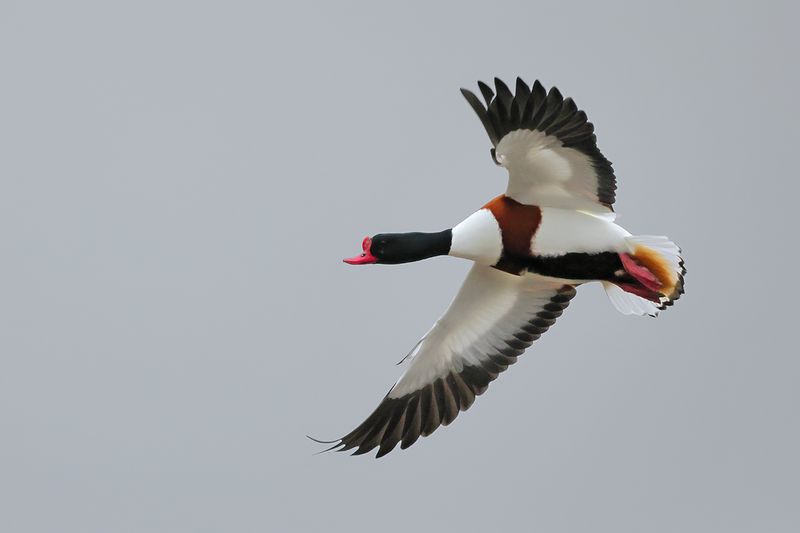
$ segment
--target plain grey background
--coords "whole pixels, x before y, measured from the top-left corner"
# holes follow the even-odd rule
[[[789,2],[673,2],[648,5],[616,2],[290,3],[238,2],[4,2],[0,6],[0,526],[4,532],[428,531],[657,532],[792,532],[800,529],[800,429],[795,296],[798,116],[797,11]],[[561,321],[453,425],[383,459],[324,454],[304,434],[333,438],[351,430],[371,411],[402,370],[394,365],[439,316],[459,286],[469,264],[448,257],[397,267],[347,267],[340,258],[356,254],[362,237],[382,231],[437,230],[452,226],[505,188],[505,173],[490,160],[488,138],[457,89],[497,76],[555,84],[587,111],[617,172],[619,222],[635,233],[667,233],[684,248],[689,271],[686,297],[656,320],[620,316],[597,286],[584,287]]]

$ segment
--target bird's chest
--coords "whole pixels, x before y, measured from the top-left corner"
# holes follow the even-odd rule
[[[532,241],[541,223],[542,217],[541,210],[538,206],[522,204],[502,194],[486,204],[484,208],[491,212],[499,227],[504,255],[508,256],[527,257],[531,254]]]
[[[494,199],[454,228],[451,255],[469,259],[484,264],[493,265],[502,270],[518,274],[525,270],[522,259],[530,256],[532,240],[541,222],[541,211],[538,207],[519,203],[503,195]]]

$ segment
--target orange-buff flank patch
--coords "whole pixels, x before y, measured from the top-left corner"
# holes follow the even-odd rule
[[[659,252],[644,246],[637,246],[632,256],[637,262],[652,272],[662,285],[660,292],[666,295],[670,295],[674,291],[677,280],[677,273],[672,270],[667,262]]]

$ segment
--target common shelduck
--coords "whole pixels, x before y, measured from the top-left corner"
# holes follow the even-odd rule
[[[538,80],[531,87],[517,77],[515,94],[497,77],[494,90],[480,81],[478,85],[486,106],[469,90],[460,90],[479,118],[492,142],[491,157],[509,172],[508,189],[451,229],[434,233],[382,233],[363,239],[361,255],[344,261],[353,265],[407,263],[445,254],[475,262],[450,307],[409,353],[410,365],[375,410],[362,424],[339,440],[323,442],[335,444],[327,450],[353,450],[357,456],[378,447],[377,458],[388,453],[399,443],[403,450],[441,426],[450,424],[461,411],[467,410],[488,385],[550,327],[563,312],[581,284],[599,280],[616,309],[625,314],[655,316],[683,294],[685,270],[679,247],[664,236],[635,236],[614,222],[615,178],[612,165],[597,148],[593,125],[570,98],[564,98],[554,86],[548,92]]]

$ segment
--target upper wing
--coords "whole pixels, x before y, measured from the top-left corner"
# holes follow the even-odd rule
[[[485,84],[479,81],[479,87],[486,103],[486,107],[473,93],[465,89],[460,90],[482,122],[494,146],[493,153],[496,162],[510,171],[507,195],[522,203],[544,206],[586,210],[594,212],[613,212],[612,205],[615,199],[616,181],[611,164],[598,149],[592,123],[588,122],[585,112],[579,109],[571,98],[564,99],[556,87],[547,92],[538,80],[530,88],[518,77],[515,95],[501,80],[494,78],[497,95]]]
[[[475,265],[448,309],[414,350],[410,366],[372,414],[354,430],[337,441],[331,449],[342,451],[358,447],[354,454],[363,454],[379,446],[377,458],[389,452],[400,442],[403,449],[413,444],[421,435],[427,436],[440,425],[447,425],[455,419],[459,411],[469,409],[475,398],[487,389],[488,385],[552,325],[576,293],[575,288],[532,274],[517,276],[490,267]]]

